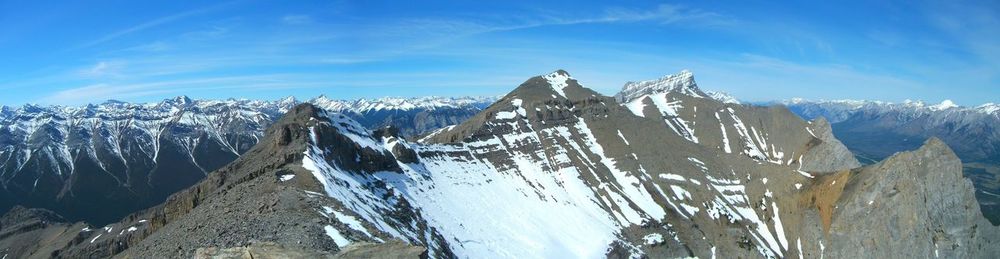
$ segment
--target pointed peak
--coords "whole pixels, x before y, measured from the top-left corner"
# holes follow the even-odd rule
[[[641,81],[630,81],[625,84],[622,89],[615,97],[622,103],[650,94],[665,93],[674,92],[700,98],[705,98],[705,94],[700,90],[695,82],[692,71],[685,69],[676,74],[667,75],[658,79]]]
[[[115,105],[122,104],[126,104],[128,103],[120,100],[113,99],[109,99],[105,101],[101,104],[108,105]]]
[[[188,104],[194,101],[186,95],[182,95],[180,96],[176,97],[175,96],[174,101],[180,104]]]
[[[566,71],[562,69],[559,69],[547,75],[548,76],[558,76],[567,77],[571,78],[571,75]]]
[[[934,154],[955,156],[954,151],[950,148],[948,144],[936,137],[929,137],[917,151],[920,152],[928,152]]]
[[[181,95],[170,99],[164,99],[161,103],[167,104],[169,105],[186,106],[193,103],[192,99],[185,95]]]
[[[933,110],[939,111],[948,109],[952,108],[956,108],[959,107],[959,106],[949,99],[947,99],[938,104],[930,106],[929,108]]]
[[[279,103],[288,104],[298,103],[298,100],[293,96],[288,96],[279,100]]]
[[[316,103],[324,103],[337,102],[337,100],[332,99],[325,95],[326,94],[322,94],[318,96],[309,101],[309,102]]]
[[[573,79],[565,70],[559,69],[542,77],[547,80],[552,90],[561,96],[565,98],[567,97],[564,90],[569,84],[568,80]]]
[[[572,99],[571,96],[579,96],[583,94],[589,96],[597,93],[584,87],[566,71],[561,69],[547,74],[535,76],[527,80],[504,97],[510,97],[517,96],[518,98],[537,99]]]
[[[997,113],[995,114],[1000,114],[1000,104],[993,103],[991,102],[992,103],[987,103],[976,107],[976,110],[982,113],[988,114],[992,114]]]

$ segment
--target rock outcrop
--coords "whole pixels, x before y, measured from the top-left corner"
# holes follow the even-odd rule
[[[846,177],[842,193],[835,206],[832,223],[825,238],[826,256],[832,258],[853,258],[866,257],[889,258],[990,258],[1000,254],[1000,228],[991,225],[982,215],[974,195],[974,189],[970,180],[962,177],[960,160],[945,143],[932,137],[918,150],[899,153],[877,164],[852,171]]]

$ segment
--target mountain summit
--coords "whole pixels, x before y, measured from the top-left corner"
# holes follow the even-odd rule
[[[694,77],[692,72],[688,70],[682,70],[681,72],[672,75],[668,75],[658,79],[634,82],[634,81],[627,82],[622,89],[615,97],[619,102],[625,103],[641,96],[659,92],[677,92],[697,97],[705,98],[705,93],[700,90],[695,82]]]

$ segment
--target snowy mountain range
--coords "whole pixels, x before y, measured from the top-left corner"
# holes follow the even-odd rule
[[[257,143],[271,123],[300,102],[291,97],[274,101],[240,100],[195,100],[183,96],[154,103],[138,104],[114,101],[79,107],[26,105],[19,107],[0,106],[0,211],[7,211],[11,206],[18,205],[51,209],[69,219],[101,223],[117,220],[129,213],[163,202],[166,197],[199,181],[208,173],[230,163]],[[473,115],[490,102],[491,98],[385,98],[374,100],[332,100],[322,96],[309,101],[326,109],[346,114],[372,128],[394,125],[400,126],[406,135],[413,135],[457,123]]]
[[[723,102],[710,97],[696,86],[690,71],[625,86],[614,98],[589,90],[564,70],[531,78],[467,120],[414,139],[403,138],[393,127],[372,130],[345,114],[308,103],[296,106],[272,124],[257,144],[238,159],[163,203],[104,226],[54,221],[49,214],[18,208],[4,219],[18,218],[31,225],[13,224],[0,226],[10,234],[0,240],[0,250],[17,257],[57,253],[65,257],[124,257],[155,258],[278,250],[329,258],[359,251],[382,254],[420,251],[431,258],[671,258],[675,257],[764,258],[952,257],[987,258],[1000,252],[1000,230],[983,219],[970,182],[962,177],[959,159],[943,142],[932,137],[919,149],[894,155],[874,166],[861,167],[824,119],[804,121],[783,106],[764,107]]]
[[[973,107],[960,106],[950,100],[945,100],[937,104],[928,104],[922,101],[905,100],[901,103],[896,103],[880,101],[854,100],[811,101],[800,98],[796,98],[780,102],[805,118],[810,119],[822,116],[827,118],[832,123],[837,123],[846,120],[852,115],[859,112],[875,112],[904,111],[912,116],[944,112],[963,115],[974,114],[981,114],[987,116],[1000,116],[1000,104],[988,103]]]

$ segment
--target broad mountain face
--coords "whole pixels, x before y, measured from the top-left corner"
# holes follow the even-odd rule
[[[292,98],[273,101],[227,100],[193,100],[184,96],[156,103],[136,104],[112,101],[96,105],[73,107],[26,105],[18,108],[2,107],[0,113],[0,212],[16,205],[51,209],[72,220],[84,220],[98,224],[115,221],[128,214],[163,202],[167,196],[190,186],[204,178],[206,174],[231,162],[258,143],[267,127],[299,102]],[[414,135],[456,123],[475,114],[489,98],[385,98],[377,100],[341,101],[320,97],[310,101],[330,110],[347,114],[373,128],[400,124],[404,135]]]
[[[646,84],[651,90],[629,85],[616,98],[597,94],[562,70],[532,78],[458,126],[442,128],[415,141],[400,136],[399,130],[390,127],[372,131],[345,114],[306,104],[298,105],[269,127],[263,139],[236,161],[208,175],[203,181],[170,197],[167,202],[100,228],[57,222],[5,232],[0,245],[16,257],[44,256],[58,250],[58,257],[185,257],[217,251],[248,251],[261,246],[318,252],[320,258],[367,248],[388,252],[422,251],[434,258],[718,257],[722,258],[805,257],[815,258],[910,257],[988,258],[1000,252],[1000,229],[989,225],[979,212],[969,181],[961,177],[959,160],[951,150],[937,139],[928,140],[919,150],[895,155],[876,165],[862,167],[834,137],[826,120],[803,121],[784,107],[759,107],[725,103],[708,97],[689,80],[680,84]],[[11,246],[9,242],[46,235],[52,229],[64,230],[33,246]],[[680,74],[646,82],[670,82]]]
[[[227,164],[257,143],[267,125],[294,105],[294,101],[263,102],[259,101],[194,101],[184,96],[158,103],[136,104],[111,101],[98,105],[71,107],[25,105],[17,109],[6,109],[0,120],[0,178],[3,190],[4,211],[14,204],[52,209],[71,219],[83,219],[94,222],[110,222],[139,209],[160,203],[169,195],[201,180],[206,174]]]
[[[869,163],[883,159],[897,152],[916,149],[928,138],[936,137],[948,144],[963,161],[965,175],[973,180],[977,190],[976,195],[985,214],[995,224],[1000,224],[1000,160],[1000,105],[988,104],[972,107],[960,107],[949,101],[931,105],[920,102],[909,101],[897,104],[871,101],[833,101],[811,102],[800,100],[793,100],[785,104],[793,111],[807,119],[819,116],[828,116],[834,122],[832,127],[836,136],[844,142],[860,159]]]

